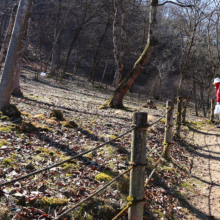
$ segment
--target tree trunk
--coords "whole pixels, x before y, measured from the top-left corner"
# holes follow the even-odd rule
[[[12,32],[14,26],[16,13],[17,13],[17,9],[18,5],[17,4],[13,7],[12,12],[10,18],[9,24],[7,30],[4,41],[2,45],[1,51],[0,54],[0,71],[2,66],[4,55],[4,54],[10,41]]]
[[[195,106],[195,110],[196,116],[198,116],[198,112],[197,101],[196,86],[196,83],[194,77],[193,78],[193,86],[194,98]]]
[[[115,108],[123,108],[123,99],[125,95],[131,86],[142,70],[149,59],[156,46],[158,42],[153,33],[154,26],[156,22],[156,7],[155,7],[158,3],[158,1],[156,0],[151,0],[151,3],[149,15],[149,25],[148,40],[144,50],[139,58],[136,62],[131,70],[125,78],[118,86],[114,92],[111,98],[102,106],[99,108],[108,108],[106,107]],[[155,6],[151,6],[154,5],[156,5]]]
[[[108,63],[108,61],[106,59],[105,66],[102,77],[101,82],[102,84],[105,76]]]
[[[3,32],[3,29],[5,17],[5,15],[4,13],[1,20],[0,29],[0,43],[1,41],[3,33],[2,35]]]
[[[118,74],[117,73],[115,84],[115,89],[118,86],[121,80],[122,73],[124,66],[124,47],[125,39],[124,35],[125,25],[124,23],[125,11],[122,11],[121,20],[121,45],[120,58],[120,62]]]
[[[31,24],[31,16],[28,21],[28,27],[26,37],[26,41],[24,51],[25,54],[28,50],[29,42],[30,39],[29,36]]]
[[[43,71],[43,67],[42,54],[42,46],[43,40],[41,39],[40,38],[39,51],[40,65],[40,71],[42,72]]]
[[[207,104],[206,102],[207,110],[211,109],[210,108],[210,103],[211,105],[210,100],[210,89],[211,91],[210,86],[210,82],[209,85],[207,95]]]
[[[27,25],[26,25],[28,21],[30,9],[32,1],[33,0],[20,0],[20,1],[13,31],[7,54],[4,68],[0,86],[0,111],[3,111],[9,106],[10,102],[11,95],[13,87],[13,82],[15,74],[15,70],[18,56],[20,51],[19,51],[21,47],[22,39],[23,34]]]
[[[83,52],[82,56],[80,57],[78,61],[75,62],[74,71],[73,72],[73,76],[75,76],[77,72],[81,62],[85,55],[87,51],[86,48]]]
[[[22,60],[22,56],[19,56],[17,60],[16,68],[15,73],[13,84],[13,86],[12,95],[17,96],[22,96],[23,94],[20,87],[20,78],[21,72]]]
[[[114,0],[114,8],[113,23],[113,51],[115,63],[115,73],[113,82],[113,86],[117,87],[116,83],[118,75],[119,69],[118,54],[117,40],[116,35],[116,26],[117,28],[116,24],[117,12],[118,11],[117,7],[116,0]]]
[[[93,79],[91,78],[94,78],[94,73],[95,73],[94,69],[96,65],[97,59],[100,53],[102,43],[104,39],[106,33],[108,29],[110,23],[110,19],[107,20],[109,21],[107,21],[105,29],[103,33],[99,42],[99,44],[95,54],[94,58],[90,72],[89,81]]]
[[[203,115],[206,116],[205,106],[204,99],[203,91],[203,87],[201,84],[200,89],[200,93],[202,105],[203,111]]]
[[[23,35],[21,41],[21,47],[20,47],[17,59],[16,67],[15,72],[14,80],[13,84],[12,95],[17,96],[23,96],[23,94],[21,90],[20,84],[20,80],[22,64],[22,58],[24,53],[26,49],[26,45],[27,41],[29,28],[30,22],[30,17],[27,23],[26,21],[26,25],[28,25],[24,28]]]
[[[71,43],[68,49],[67,55],[66,58],[65,63],[62,74],[61,78],[62,77],[65,75],[67,67],[69,60],[74,44],[80,33],[82,29],[82,27],[81,27],[77,29],[75,33]]]

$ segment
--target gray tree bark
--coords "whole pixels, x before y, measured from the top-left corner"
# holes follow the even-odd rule
[[[15,74],[15,70],[17,62],[17,58],[18,58],[22,42],[22,37],[26,27],[27,27],[26,23],[27,24],[30,13],[30,9],[32,2],[32,0],[20,0],[19,6],[18,7],[18,11],[16,16],[15,23],[11,39],[9,46],[8,52],[7,52],[5,64],[1,81],[0,88],[0,111],[3,111],[9,106],[10,102],[11,95],[13,87],[13,83]]]
[[[22,58],[24,53],[25,53],[27,41],[28,36],[28,32],[30,23],[30,18],[29,21],[26,23],[27,27],[25,27],[22,38],[21,42],[22,40],[21,46],[19,50],[19,54],[17,58],[17,60],[15,72],[14,80],[13,84],[12,95],[17,96],[23,96],[23,94],[21,90],[20,84],[20,80],[22,65]]]

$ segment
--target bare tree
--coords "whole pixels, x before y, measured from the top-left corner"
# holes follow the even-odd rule
[[[22,36],[24,35],[25,29],[27,26],[28,19],[30,14],[30,9],[32,2],[32,0],[20,0],[16,17],[15,24],[12,35],[7,54],[4,68],[0,86],[0,110],[3,111],[9,106],[10,102],[11,95],[13,87],[13,82],[15,74],[15,71],[18,55],[19,54],[22,42]]]
[[[123,108],[123,99],[125,95],[133,83],[140,73],[151,56],[151,55],[155,48],[158,43],[158,40],[156,35],[155,37],[156,12],[158,4],[158,0],[151,0],[150,4],[149,17],[149,21],[148,38],[147,43],[144,50],[139,58],[136,62],[131,70],[125,78],[118,86],[115,90],[113,94],[107,102],[99,108],[108,108],[106,107],[115,108]],[[187,7],[192,7],[192,5],[187,5]],[[171,1],[166,2],[170,4]]]
[[[12,31],[14,26],[15,18],[17,12],[17,8],[18,6],[16,3],[15,5],[12,9],[11,15],[7,31],[5,37],[4,41],[1,48],[0,55],[0,71],[2,66],[4,55],[4,54],[9,44],[11,37]]]

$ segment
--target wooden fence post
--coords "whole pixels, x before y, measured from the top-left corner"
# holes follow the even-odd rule
[[[147,132],[146,129],[141,128],[147,126],[147,113],[138,112],[133,114],[133,124],[135,124],[138,128],[133,131],[132,135],[133,135],[132,139],[131,154],[131,164],[133,164],[133,168],[130,172],[130,180],[129,197],[132,201],[132,206],[129,208],[128,213],[128,219],[131,220],[143,220],[144,188],[145,171],[146,161],[146,136]]]
[[[183,104],[182,117],[182,123],[185,124],[186,120],[186,114],[187,102],[188,102],[187,98],[188,97],[184,98]]]
[[[85,76],[84,74],[83,86],[84,88],[85,84]]]
[[[193,91],[193,90],[192,88],[188,96],[187,95],[184,99],[183,109],[182,114],[182,123],[185,124],[186,122],[186,112],[189,100],[190,97]]]
[[[165,157],[168,159],[172,158],[171,157],[171,153],[172,139],[172,135],[173,119],[174,105],[172,101],[167,101],[166,106],[167,110],[165,126],[166,127],[165,129],[164,144],[166,149],[165,152]]]
[[[182,97],[178,97],[177,102],[177,113],[176,128],[176,133],[177,137],[180,137],[181,120],[182,108]]]
[[[211,112],[210,121],[213,122],[214,122],[214,114],[215,104],[215,100],[213,99],[211,99]]]

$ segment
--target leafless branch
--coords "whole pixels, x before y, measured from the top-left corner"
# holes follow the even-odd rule
[[[162,3],[157,5],[158,6],[162,6],[168,3],[176,5],[182,7],[194,7],[194,5],[187,5],[179,3],[178,3],[171,1],[166,1]]]

